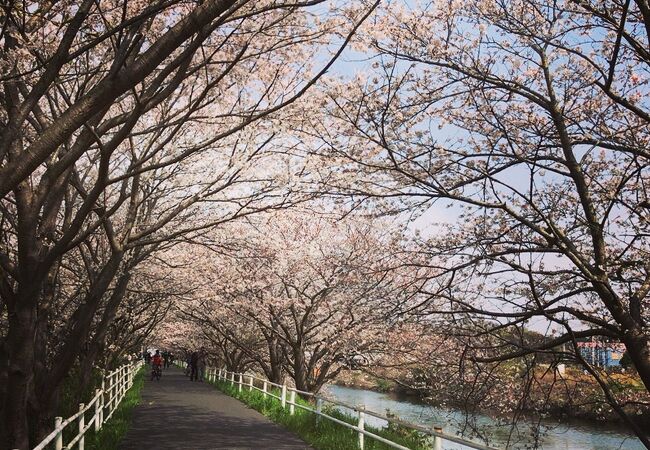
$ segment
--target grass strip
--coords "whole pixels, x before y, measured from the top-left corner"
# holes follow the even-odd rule
[[[294,416],[289,414],[289,406],[284,410],[279,400],[270,396],[264,397],[263,393],[256,390],[249,391],[247,386],[243,386],[240,393],[237,384],[233,385],[226,381],[217,381],[213,383],[220,391],[241,401],[299,436],[306,442],[317,450],[327,450],[358,449],[358,432],[323,418],[317,421],[317,415],[296,406]],[[430,444],[427,436],[414,430],[392,424],[385,428],[366,426],[366,430],[409,448],[417,450],[430,448]],[[329,406],[323,409],[324,413],[353,425],[357,425],[357,418],[333,407]],[[392,448],[365,435],[365,450],[383,450]],[[296,403],[315,409],[314,405],[307,400],[297,397]],[[279,396],[279,390],[269,391]]]

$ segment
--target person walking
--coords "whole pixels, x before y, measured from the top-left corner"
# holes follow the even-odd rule
[[[198,351],[195,351],[191,354],[190,359],[190,380],[193,381],[198,381],[198,369],[199,355]]]
[[[198,358],[197,369],[198,367],[198,377],[199,381],[203,382],[204,380],[206,365],[206,358],[205,349],[201,348]]]

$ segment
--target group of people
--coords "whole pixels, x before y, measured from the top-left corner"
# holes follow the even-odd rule
[[[168,351],[163,351],[157,350],[152,354],[149,350],[145,350],[142,356],[145,363],[146,364],[151,366],[151,380],[156,379],[160,380],[162,373],[163,367],[168,368],[173,362],[173,354]]]
[[[161,367],[168,368],[172,363],[173,365],[174,358],[172,353],[165,350],[161,351],[157,349],[153,355],[148,349],[143,352],[143,357],[145,364],[150,365],[148,364],[153,364],[153,360],[157,355],[160,359],[160,363]]]
[[[186,359],[186,364],[185,374],[190,377],[190,381],[204,381],[206,366],[206,352],[204,348],[188,353]],[[152,370],[152,380],[154,372],[160,374],[163,367],[167,368],[173,363],[174,359],[173,354],[168,351],[155,350],[153,354],[147,350],[143,352],[143,358],[146,364],[151,366]]]
[[[191,381],[198,381],[202,382],[204,380],[206,365],[206,353],[204,348],[201,348],[200,350],[189,353],[186,360],[187,364],[185,372],[186,375],[189,376]]]

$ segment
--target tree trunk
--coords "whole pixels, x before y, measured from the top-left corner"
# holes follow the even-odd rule
[[[639,328],[634,328],[626,333],[624,337],[624,342],[627,350],[639,375],[645,386],[647,391],[650,392],[650,337]]]
[[[95,283],[90,287],[83,304],[78,308],[77,322],[70,332],[64,344],[54,359],[48,382],[40,385],[38,394],[43,403],[47,403],[54,394],[71,368],[79,354],[82,347],[87,340],[91,329],[92,322],[101,300],[118,271],[123,255],[123,251],[114,251],[102,269]]]
[[[270,381],[276,383],[281,383],[283,376],[283,362],[282,353],[279,348],[277,336],[273,333],[268,341],[270,374],[268,374]]]
[[[41,398],[37,393],[36,387],[43,383],[47,383],[48,375],[48,363],[47,359],[48,351],[48,336],[49,314],[52,297],[49,291],[51,285],[48,281],[46,285],[44,294],[41,298],[42,302],[37,306],[37,313],[34,343],[34,355],[33,380],[30,389],[28,400],[28,422],[32,438],[37,442],[43,439],[51,430],[53,420],[58,402],[53,404],[51,402],[43,403]]]
[[[91,343],[85,356],[81,361],[80,368],[80,380],[78,393],[84,393],[89,386],[92,379],[92,371],[98,356],[103,350],[108,330],[115,317],[117,310],[121,303],[129,283],[131,277],[130,272],[126,271],[120,275],[109,300],[105,308],[100,322],[96,329]]]
[[[8,345],[10,350],[7,384],[7,393],[4,406],[4,421],[7,431],[7,448],[25,450],[29,448],[28,406],[29,390],[33,380],[34,352],[33,344],[36,325],[36,314],[30,303],[26,305],[19,301],[14,314],[10,314],[9,322]]]
[[[296,345],[293,350],[294,360],[293,366],[294,370],[294,383],[297,389],[307,391],[309,387],[307,384],[307,376],[308,376],[304,359],[304,356],[301,345]]]
[[[2,336],[2,341],[0,341],[0,407],[4,408],[6,398],[8,382],[8,354],[9,352],[5,336]],[[5,419],[0,413],[0,446],[8,440]]]

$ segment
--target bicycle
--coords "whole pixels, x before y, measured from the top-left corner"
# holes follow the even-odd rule
[[[157,365],[153,365],[155,366],[152,366],[151,379],[151,381],[153,381],[155,377],[156,381],[160,381],[161,375],[162,375],[162,371],[161,366]]]

